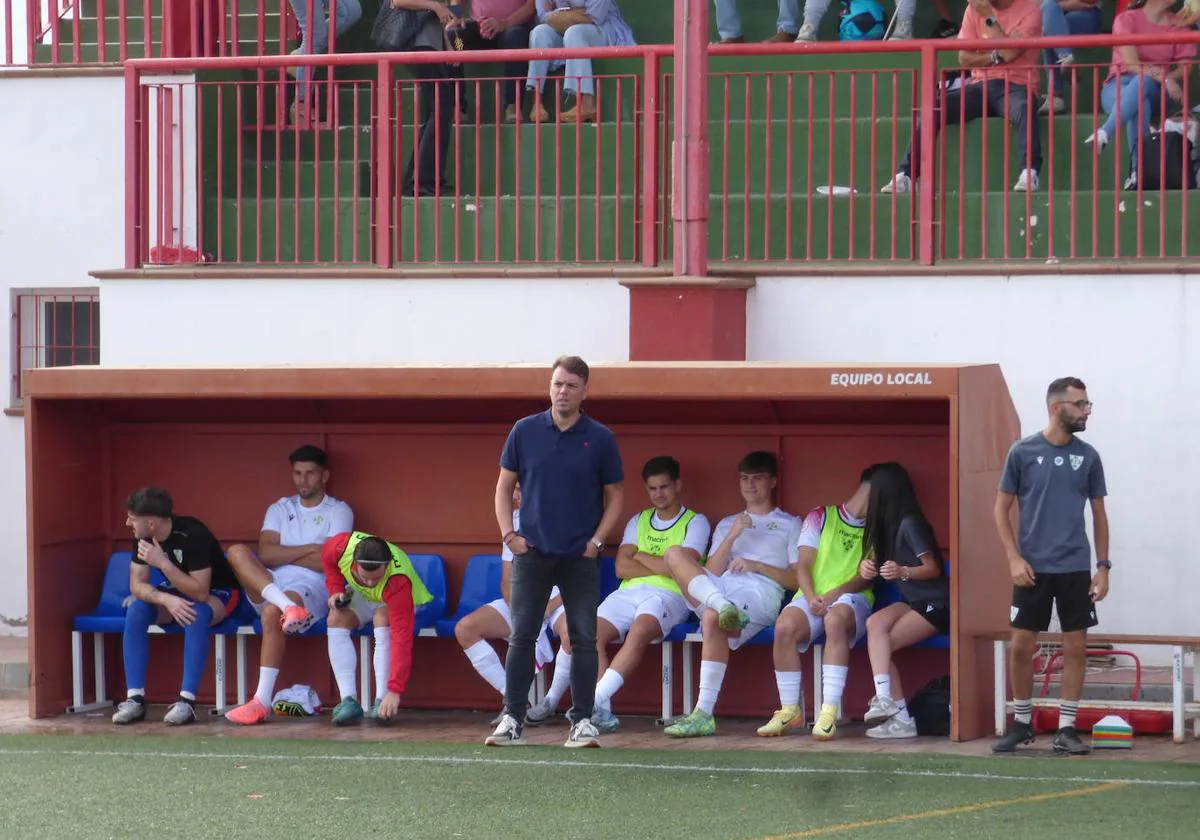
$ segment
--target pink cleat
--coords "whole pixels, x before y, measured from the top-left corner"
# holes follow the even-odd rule
[[[282,629],[287,634],[298,634],[307,631],[315,622],[314,616],[302,606],[294,605],[284,610],[281,620]]]
[[[232,723],[245,726],[264,723],[270,714],[270,710],[259,701],[256,696],[248,702],[227,712],[224,717]]]

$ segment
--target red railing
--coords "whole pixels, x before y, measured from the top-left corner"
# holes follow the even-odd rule
[[[684,171],[689,181],[711,180],[707,241],[709,261],[724,266],[839,262],[938,263],[1001,261],[1030,265],[1138,259],[1193,261],[1200,257],[1200,241],[1186,232],[1192,189],[1124,189],[1128,145],[1120,131],[1105,154],[1082,142],[1105,116],[1096,101],[1107,65],[1076,65],[1066,70],[1069,112],[1038,120],[1044,136],[1040,189],[1014,190],[1021,169],[1016,131],[998,119],[967,123],[961,110],[938,108],[944,86],[958,73],[940,53],[989,47],[989,41],[713,46],[713,61],[747,55],[817,56],[850,52],[877,54],[870,69],[733,70],[726,60],[705,78],[682,81],[661,64],[674,53],[670,45],[616,49],[454,53],[451,60],[468,65],[523,57],[638,59],[628,72],[597,71],[602,119],[586,126],[553,115],[542,127],[503,128],[498,100],[501,76],[415,83],[397,71],[444,63],[451,56],[435,53],[128,62],[129,266],[144,264],[155,244],[190,244],[222,262],[369,262],[382,266],[416,263],[622,263],[656,266],[674,259],[671,232],[680,183],[670,173],[675,95],[696,97],[708,115],[709,172]],[[434,162],[450,184],[424,191],[404,180],[403,169],[417,143],[422,83],[434,106]],[[295,129],[287,124],[288,64],[326,69]],[[187,148],[158,152],[162,114],[185,114],[216,131],[198,132],[194,160]],[[912,139],[920,139],[918,187],[909,193],[881,193]],[[1028,46],[1112,47],[1112,35],[1030,40]],[[143,84],[142,75],[170,70],[196,71],[198,80]],[[245,81],[204,81],[204,70],[245,70]],[[1191,112],[1195,87],[1185,80],[1180,108]],[[173,102],[197,101],[195,109],[159,103],[168,88]],[[1027,144],[1038,101],[1026,102]],[[1147,44],[1161,38],[1120,38],[1120,43]],[[1200,42],[1195,32],[1177,34],[1179,41]]]
[[[17,291],[13,293],[12,310],[13,335],[10,404],[17,405],[22,401],[22,372],[31,369],[75,365],[94,365],[100,362],[99,297],[96,289],[59,289],[51,291]]]

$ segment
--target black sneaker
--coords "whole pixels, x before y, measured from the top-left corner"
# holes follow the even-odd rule
[[[992,753],[1014,753],[1017,746],[1032,743],[1035,737],[1031,724],[1014,720],[1003,737],[996,741],[992,747]]]
[[[938,22],[931,34],[931,38],[944,39],[957,37],[960,28],[958,24],[951,20],[942,19]]]
[[[1057,729],[1053,742],[1053,747],[1056,752],[1074,755],[1085,755],[1091,753],[1091,748],[1081,740],[1077,729],[1073,725]]]

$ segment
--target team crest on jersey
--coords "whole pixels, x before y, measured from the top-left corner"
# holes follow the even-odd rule
[[[183,564],[183,553],[182,549],[175,548],[172,552],[174,556],[176,564],[182,566]]]
[[[858,543],[858,539],[853,534],[842,534],[842,545],[844,551],[852,551]]]
[[[1070,464],[1073,470],[1077,471],[1080,467],[1084,460],[1084,456],[1076,455],[1073,454],[1069,456],[1070,460]]]
[[[766,525],[766,530],[776,530],[779,528],[779,524],[774,521],[768,521]]]

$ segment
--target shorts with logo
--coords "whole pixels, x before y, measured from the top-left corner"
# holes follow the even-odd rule
[[[685,620],[691,611],[682,595],[661,587],[643,584],[626,588],[619,588],[606,597],[599,606],[597,617],[611,624],[618,632],[618,640],[623,642],[628,631],[638,617],[648,615],[656,619],[663,635]]]
[[[730,650],[736,650],[768,626],[773,626],[782,605],[783,589],[766,578],[755,573],[739,573],[717,576],[705,570],[708,580],[750,620],[738,636],[730,636],[728,643]],[[693,609],[697,616],[702,618],[705,609],[701,606]]]
[[[1049,629],[1052,603],[1056,608],[1062,632],[1071,632],[1084,630],[1097,625],[1098,621],[1094,602],[1091,597],[1091,574],[1087,571],[1060,573],[1036,572],[1033,587],[1014,587],[1010,623],[1013,628],[1040,632]]]
[[[225,607],[224,616],[228,617],[234,613],[239,603],[241,595],[241,589],[210,588],[208,596],[217,598]],[[197,603],[192,599],[167,583],[163,583],[157,587],[159,591],[172,594],[182,598],[192,603]],[[168,616],[168,623],[173,623],[173,619]],[[216,620],[214,615],[214,625]]]
[[[301,598],[302,606],[318,620],[326,617],[328,613],[328,602],[329,594],[326,588],[324,577],[321,573],[294,564],[290,564],[270,569],[275,584],[285,593],[297,593]],[[261,615],[266,602],[249,599],[251,605],[257,614]]]
[[[947,606],[925,601],[913,601],[908,603],[912,610],[922,616],[928,623],[932,625],[937,633],[947,635],[950,631],[950,613]]]
[[[872,611],[872,606],[862,593],[848,593],[842,595],[830,606],[845,605],[851,608],[855,617],[855,635],[851,642],[852,646],[862,639],[866,632],[866,623]],[[793,608],[802,611],[807,618],[810,630],[808,639],[797,647],[800,652],[805,652],[817,638],[821,637],[825,631],[825,617],[812,614],[805,596],[798,592],[783,609]]]

